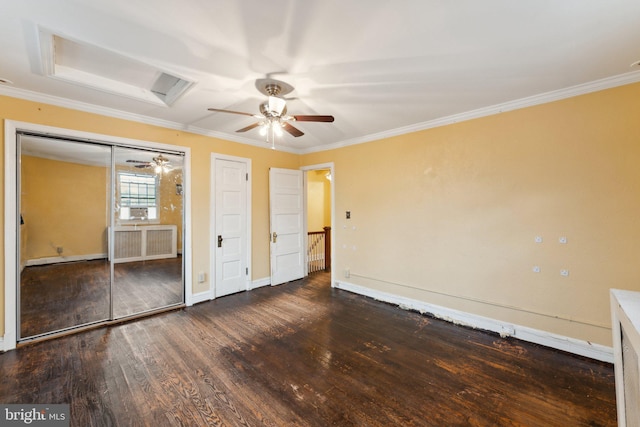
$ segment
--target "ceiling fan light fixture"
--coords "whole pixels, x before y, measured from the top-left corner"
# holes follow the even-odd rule
[[[286,101],[282,98],[275,96],[268,96],[268,110],[273,114],[277,116],[281,116],[286,106]]]
[[[153,161],[159,166],[165,166],[169,164],[169,160],[160,154],[159,156],[155,157],[153,157]]]
[[[155,164],[154,170],[156,174],[164,173],[168,172],[170,169],[169,163],[169,159],[168,159],[160,154],[159,156],[153,158],[153,161]]]
[[[273,148],[275,149],[274,141],[276,137],[281,137],[285,132],[294,137],[304,136],[304,132],[291,124],[291,122],[301,121],[306,122],[333,122],[335,117],[328,115],[289,115],[287,111],[286,99],[282,97],[294,90],[292,86],[284,82],[272,79],[258,79],[256,82],[256,88],[262,93],[267,96],[267,100],[260,103],[259,108],[260,114],[253,114],[244,112],[215,108],[208,108],[209,111],[220,112],[249,116],[259,119],[260,120],[235,131],[238,132],[245,132],[258,128],[259,134],[265,138],[267,143],[271,142]]]

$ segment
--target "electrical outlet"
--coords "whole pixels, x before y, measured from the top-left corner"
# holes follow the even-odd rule
[[[58,246],[57,248],[56,246],[56,251],[58,255],[62,255],[63,251],[63,247],[62,246]]]
[[[344,277],[346,278],[350,278],[350,269],[345,269],[344,272]]]

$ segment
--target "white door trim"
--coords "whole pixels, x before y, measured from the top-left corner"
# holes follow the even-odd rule
[[[248,269],[248,273],[246,277],[246,289],[250,291],[251,287],[252,267],[251,261],[252,247],[252,235],[251,231],[252,217],[252,207],[251,203],[252,197],[251,191],[252,185],[252,162],[250,158],[246,158],[215,153],[211,153],[210,176],[210,236],[209,240],[210,250],[210,266],[208,299],[215,299],[215,287],[214,280],[216,276],[216,272],[215,268],[216,264],[216,252],[214,246],[217,238],[216,231],[216,208],[215,204],[216,194],[215,161],[218,159],[245,163],[248,176],[246,198],[246,207],[247,211],[246,220],[247,236],[246,265]]]
[[[4,139],[5,186],[4,191],[5,198],[4,227],[5,273],[4,277],[5,295],[5,327],[1,350],[5,351],[15,349],[17,342],[17,291],[18,263],[17,232],[16,228],[17,220],[17,176],[16,141],[18,131],[25,131],[81,139],[102,141],[142,148],[184,152],[185,154],[183,173],[184,220],[185,224],[183,256],[185,280],[185,305],[193,305],[192,291],[191,214],[191,203],[190,148],[149,141],[138,140],[107,135],[10,120],[5,120]]]
[[[331,229],[332,233],[331,244],[331,264],[332,266],[330,275],[331,285],[335,284],[335,270],[334,266],[337,259],[337,254],[335,248],[336,239],[334,238],[336,231],[335,188],[336,177],[335,172],[335,167],[333,162],[304,166],[299,169],[306,173],[303,173],[304,215],[304,226],[305,232],[308,228],[307,219],[307,200],[308,196],[307,191],[307,176],[306,172],[314,170],[322,170],[329,169],[331,176],[330,186],[331,214]],[[305,259],[305,274],[308,274],[308,260]],[[306,248],[308,244],[308,237],[305,233],[305,238],[304,247]],[[305,252],[305,257],[306,259],[306,250]]]

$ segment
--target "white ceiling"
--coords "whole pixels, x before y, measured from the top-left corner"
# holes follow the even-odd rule
[[[208,107],[256,113],[263,97],[254,86],[255,79],[269,77],[283,80],[296,88],[287,104],[289,114],[332,114],[335,123],[295,123],[306,134],[298,139],[286,134],[277,143],[278,148],[299,153],[341,146],[616,85],[640,81],[640,67],[630,65],[640,59],[640,0],[470,0],[448,1],[422,0],[270,0],[0,0],[0,79],[12,80],[13,84],[0,84],[0,93],[196,132],[260,146],[267,146],[256,129],[241,134],[234,131],[255,121],[252,117],[206,111]],[[52,70],[50,37],[54,35],[96,50],[91,54],[66,64],[88,62],[91,70],[104,70],[106,76],[136,74],[127,64],[135,63],[194,83],[170,105],[138,99],[134,93],[108,92],[46,74]]]
[[[21,135],[20,140],[20,155],[25,155],[72,163],[95,166],[110,167],[112,162],[111,146],[94,143],[81,142],[28,135]],[[184,159],[182,155],[139,149],[128,148],[119,146],[114,149],[114,161],[116,165],[126,165],[132,161],[139,162],[150,162],[159,154],[168,159],[172,168],[178,169],[183,166]]]

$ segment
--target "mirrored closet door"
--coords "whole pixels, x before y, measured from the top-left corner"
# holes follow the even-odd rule
[[[113,239],[113,258],[114,268],[113,301],[114,319],[154,310],[183,302],[182,226],[183,222],[183,177],[182,156],[119,147],[115,147],[115,193]]]
[[[22,135],[19,137],[20,167],[19,240],[20,252],[19,321],[19,338],[32,337],[110,319],[110,268],[108,260],[108,227],[110,219],[111,147]]]
[[[18,138],[19,172],[19,257],[20,279],[18,295],[18,341],[53,335],[86,326],[101,324],[182,304],[184,300],[184,268],[181,254],[184,224],[183,205],[183,156],[179,153],[165,153],[121,147],[113,144],[69,140],[42,135],[20,134]]]

